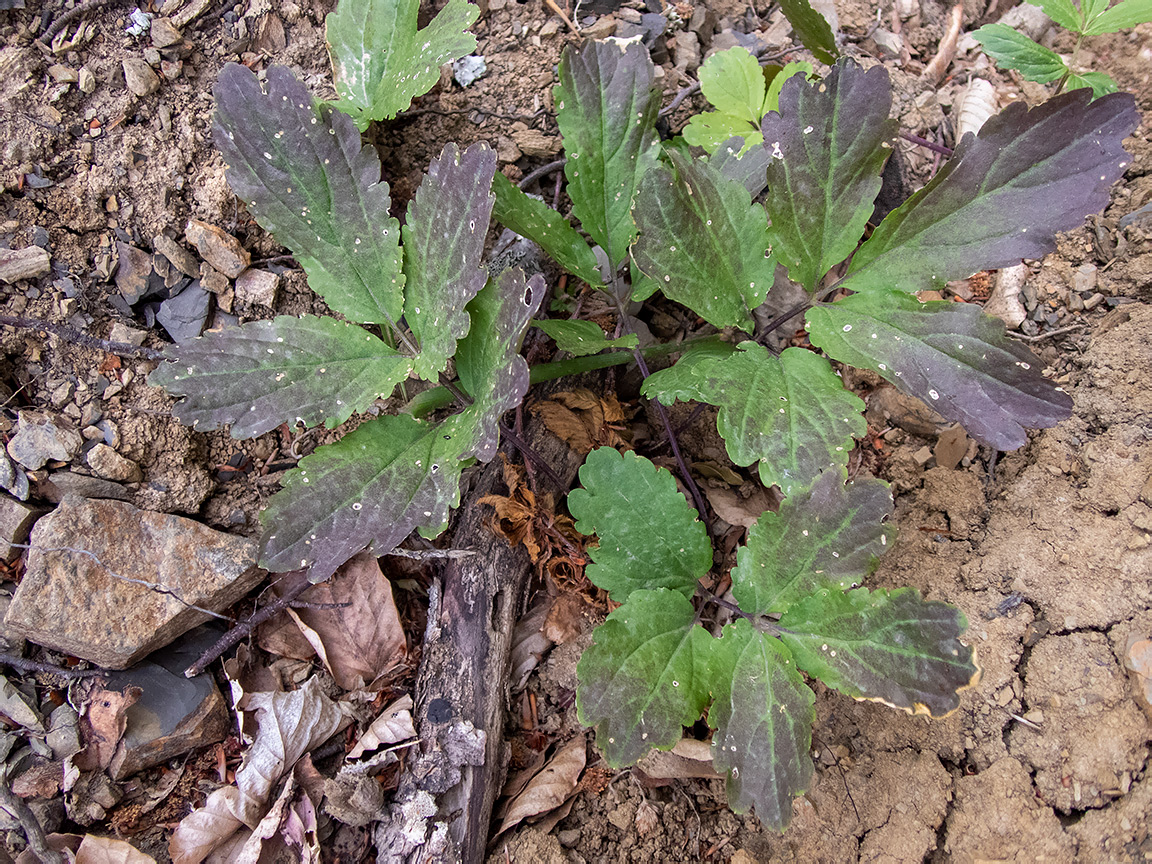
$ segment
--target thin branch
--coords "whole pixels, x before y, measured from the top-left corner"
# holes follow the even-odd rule
[[[412,550],[397,547],[389,551],[387,555],[419,560],[436,559],[460,559],[477,555],[474,550],[462,549],[442,549]]]
[[[947,147],[914,134],[905,131],[901,131],[898,136],[904,140],[950,158],[953,154],[953,149]]]
[[[54,21],[37,40],[48,46],[55,35],[68,26],[75,20],[89,12],[94,11],[108,4],[111,0],[89,0],[67,11]]]
[[[1005,333],[1008,337],[1021,341],[1033,343],[1038,342],[1053,337],[1065,334],[1072,331],[1078,330],[1086,326],[1082,321],[1059,328],[1040,334],[1031,336],[1023,334],[1011,332]]]
[[[938,49],[935,55],[925,68],[921,76],[938,84],[943,78],[945,73],[955,57],[963,18],[964,8],[962,4],[957,4],[952,7],[947,28],[938,45]]]
[[[102,669],[77,670],[31,660],[4,653],[0,653],[0,664],[26,672],[51,674],[71,678],[93,677],[108,674]]]
[[[6,777],[0,779],[0,806],[16,818],[24,832],[30,849],[43,864],[66,864],[67,858],[60,852],[52,849],[49,845],[43,828],[27,803],[12,792]]]
[[[162,360],[166,357],[163,352],[153,349],[121,342],[115,342],[94,337],[73,328],[42,320],[25,318],[18,316],[0,315],[0,325],[6,325],[24,329],[46,331],[72,343],[124,357],[151,360]]]
[[[525,189],[533,182],[565,166],[567,161],[565,157],[546,164],[534,170],[524,177],[518,184],[520,189]]]

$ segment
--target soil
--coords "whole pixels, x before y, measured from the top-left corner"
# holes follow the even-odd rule
[[[523,825],[498,840],[491,861],[552,862],[1138,861],[1152,859],[1152,774],[1146,771],[1152,723],[1125,662],[1131,638],[1152,638],[1152,392],[1145,377],[1152,364],[1152,219],[1119,230],[1118,220],[1152,201],[1152,149],[1147,121],[1127,144],[1134,158],[1103,216],[1062,238],[1058,251],[1032,266],[1028,288],[1052,313],[1044,328],[1080,326],[1034,344],[1045,366],[1075,398],[1075,416],[995,462],[984,448],[971,449],[957,468],[927,467],[921,455],[934,439],[895,427],[882,459],[854,461],[894,483],[900,539],[869,583],[875,587],[912,585],[965,611],[984,677],[949,718],[929,721],[829,692],[817,683],[816,774],[783,835],[728,810],[720,780],[690,779],[650,788],[633,775],[606,773],[590,747],[590,770],[602,772],[550,831]],[[216,2],[187,28],[157,93],[137,98],[126,89],[121,61],[145,55],[148,44],[124,33],[129,4],[112,2],[80,18],[93,25],[90,38],[49,58],[30,41],[42,4],[0,15],[0,246],[44,245],[52,254],[52,276],[0,288],[0,311],[69,326],[104,339],[116,323],[148,331],[144,345],[161,349],[167,338],[142,307],[128,308],[110,278],[109,256],[119,240],[150,252],[159,233],[181,240],[188,219],[201,219],[234,234],[256,259],[274,259],[284,251],[248,217],[225,183],[222,158],[211,146],[212,86],[223,64],[252,49],[257,64],[287,63],[321,96],[332,95],[322,24],[332,0],[248,1],[227,8]],[[144,381],[154,363],[130,359],[111,369],[106,354],[34,330],[2,329],[2,382],[14,393],[5,408],[43,406],[79,418],[96,410],[116,428],[119,453],[139,463],[146,479],[129,487],[131,501],[146,509],[193,515],[215,528],[255,536],[260,505],[277,489],[277,473],[229,471],[226,465],[279,463],[297,457],[331,433],[292,443],[276,432],[244,442],[183,427],[170,416],[171,398]],[[444,143],[487,140],[500,150],[502,168],[514,181],[555,156],[559,143],[549,90],[568,31],[541,0],[488,0],[474,29],[488,73],[465,90],[443,79],[410,113],[374,134],[398,215]],[[888,61],[898,93],[895,112],[911,133],[948,137],[952,97],[973,69],[968,55],[938,91],[918,78],[919,62],[931,56],[947,21],[944,6],[925,0],[902,32],[915,60]],[[583,635],[554,650],[530,681],[542,732],[564,741],[581,730],[571,701]],[[1136,94],[1141,112],[1152,110],[1152,24],[1089,41],[1087,59]],[[299,271],[274,260],[284,279],[275,308],[235,303],[229,313],[242,321],[323,309]],[[876,55],[870,28],[890,18],[890,4],[849,0],[836,5],[850,51]],[[1082,264],[1097,265],[1097,289],[1106,299],[1091,311],[1074,307],[1067,287]],[[724,459],[706,411],[684,433],[694,460]],[[273,5],[286,30],[286,44],[252,45],[252,32]],[[986,68],[1002,99],[1043,97],[1039,87]],[[758,0],[750,18],[738,3],[714,9],[745,29],[771,12]],[[93,92],[54,80],[53,63],[94,74]],[[905,155],[913,181],[922,182],[933,168],[933,155],[911,150]],[[667,62],[661,84],[669,98],[688,80]],[[704,104],[690,100],[670,118],[673,131]],[[218,295],[215,321],[226,321],[231,297]],[[964,29],[984,13],[973,8]]]

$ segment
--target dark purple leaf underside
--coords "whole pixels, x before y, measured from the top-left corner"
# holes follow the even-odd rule
[[[873,211],[873,203],[881,185],[881,172],[898,129],[897,122],[888,118],[891,97],[888,73],[880,66],[865,72],[852,61],[842,60],[819,82],[808,82],[803,74],[791,77],[784,85],[780,95],[779,112],[770,112],[762,118],[763,146],[769,157],[767,164],[768,193],[765,202],[772,224],[770,231],[774,254],[788,267],[790,277],[811,291],[826,272],[846,258],[855,248]]]
[[[395,323],[401,316],[404,278],[401,271],[399,222],[389,216],[389,185],[380,181],[379,159],[373,147],[362,147],[359,130],[346,114],[326,108],[315,109],[311,95],[286,67],[272,66],[267,73],[268,94],[264,94],[255,75],[242,65],[227,64],[213,90],[217,103],[213,126],[214,140],[226,160],[228,181],[262,227],[289,248],[308,274],[309,285],[335,311],[358,323]]]
[[[1000,450],[1012,450],[1026,443],[1025,427],[1047,428],[1071,416],[1072,398],[1040,375],[1037,359],[1028,348],[1005,337],[1003,323],[969,304],[940,302],[921,303],[914,297],[894,291],[872,291],[808,310],[807,323],[812,342],[837,360],[861,368],[872,369],[910,395],[920,398],[947,419],[959,422],[975,440]]]
[[[1091,102],[1091,91],[1081,89],[1062,94],[1031,110],[1016,102],[986,122],[978,137],[964,136],[952,158],[923,189],[890,214],[855,255],[845,287],[856,291],[893,288],[911,292],[934,287],[983,269],[1011,266],[1026,258],[1038,259],[1054,248],[1055,233],[1079,226],[1086,215],[1099,211],[1108,203],[1110,187],[1131,161],[1121,143],[1140,123],[1133,96],[1123,93],[1111,94]]]
[[[708,163],[728,179],[738,182],[746,188],[753,200],[767,187],[767,164],[771,158],[770,151],[760,147],[753,147],[741,156],[741,151],[744,146],[744,138],[737,136],[728,140],[708,159]]]
[[[440,156],[431,163],[409,207],[403,234],[404,271],[406,278],[404,316],[421,349],[415,360],[415,370],[423,379],[435,381],[455,351],[457,341],[469,331],[469,317],[465,307],[486,283],[487,273],[480,263],[492,208],[491,185],[496,166],[496,152],[481,142],[461,153],[455,144],[448,144]]]

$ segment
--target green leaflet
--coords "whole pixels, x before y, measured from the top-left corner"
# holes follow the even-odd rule
[[[973,650],[959,640],[968,623],[961,611],[945,603],[924,601],[914,588],[870,592],[864,589],[848,591],[824,590],[790,607],[780,619],[780,626],[787,631],[781,637],[801,669],[844,693],[857,698],[879,701],[915,714],[945,715],[959,707],[958,692],[976,683],[980,671],[973,661]]]
[[[798,671],[787,648],[777,640],[754,630],[747,619],[739,619],[726,626],[712,646],[714,701],[707,718],[716,729],[711,746],[716,770],[729,772],[726,787],[729,804],[735,812],[745,812],[754,805],[757,817],[768,827],[782,831],[790,822],[793,798],[806,790],[813,772],[810,750],[815,696]]]
[[[781,11],[792,25],[795,37],[821,62],[830,65],[834,63],[839,54],[831,28],[822,15],[814,10],[807,0],[781,0]]]
[[[714,639],[695,622],[695,610],[680,592],[658,589],[636,591],[594,631],[595,643],[585,650],[577,666],[578,679],[577,704],[580,723],[597,728],[597,743],[611,766],[618,769],[635,762],[653,747],[670,750],[682,736],[682,726],[694,723],[701,715],[709,699],[711,652]]]
[[[1069,70],[1062,58],[1052,50],[1038,44],[1031,39],[1004,24],[990,24],[982,27],[972,33],[973,38],[980,43],[986,53],[1001,66],[1019,71],[1026,79],[1039,83],[1049,83],[1062,77]]]
[[[885,522],[892,512],[892,499],[887,484],[871,478],[846,484],[843,470],[826,470],[809,490],[784,500],[778,513],[764,512],[749,531],[746,546],[738,551],[738,563],[731,573],[733,594],[742,609],[753,614],[781,613],[812,592],[825,588],[840,590],[855,586],[874,570],[877,560],[895,540],[895,528]]]
[[[322,423],[333,429],[357,411],[364,411],[377,398],[386,398],[412,368],[412,361],[364,330],[332,318],[281,316],[269,321],[254,321],[238,327],[214,332],[184,344],[171,346],[166,353],[171,361],[160,366],[149,376],[149,383],[185,397],[172,408],[180,422],[208,431],[228,423],[234,438],[252,438],[285,423],[301,422],[308,426]]]
[[[360,0],[356,2],[343,2],[326,19],[326,34],[336,88],[342,97],[335,106],[352,117],[362,131],[374,120],[390,119],[408,107],[412,98],[428,91],[438,80],[440,66],[460,58],[475,50],[477,40],[465,30],[479,17],[479,7],[460,0],[449,0],[425,29],[417,30],[418,0]]]
[[[1082,32],[1086,35],[1098,35],[1117,31],[1152,21],[1152,0],[1122,0],[1109,8],[1106,1],[1094,5],[1090,14],[1085,14],[1086,25]]]
[[[555,340],[559,349],[568,352],[574,356],[588,356],[610,348],[620,348],[629,349],[637,347],[639,343],[637,335],[630,334],[609,340],[596,322],[581,320],[546,319],[534,321],[533,325]]]
[[[603,248],[613,269],[621,263],[636,232],[630,211],[640,178],[655,161],[656,138],[654,127],[661,97],[647,48],[641,44],[608,40],[589,42],[580,47],[566,46],[559,65],[559,83],[554,90],[557,118],[568,160],[565,169],[573,211],[592,240]]]
[[[589,550],[593,562],[585,570],[590,582],[608,591],[613,601],[624,602],[634,590],[656,588],[669,589],[689,598],[695,593],[697,581],[712,565],[712,549],[705,527],[678,489],[671,473],[632,453],[621,454],[606,446],[592,451],[578,473],[584,488],[570,491],[567,504],[576,521],[576,529],[585,535],[598,535],[599,546]]]
[[[675,400],[705,402],[721,407],[716,424],[731,460],[742,467],[759,461],[759,474],[765,486],[779,485],[785,495],[809,485],[826,467],[845,466],[855,438],[865,435],[864,402],[847,390],[826,359],[806,349],[788,348],[777,358],[755,342],[747,341],[729,356],[687,354],[674,366],[651,375],[642,386],[642,394],[670,406]]]

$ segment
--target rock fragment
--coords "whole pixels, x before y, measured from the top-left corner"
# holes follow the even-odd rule
[[[82,435],[65,419],[48,412],[28,410],[19,412],[16,434],[7,445],[8,455],[27,469],[36,471],[49,461],[69,461],[77,455],[83,443]]]
[[[0,279],[8,285],[20,280],[37,278],[49,274],[51,269],[49,252],[38,246],[30,246],[25,248],[16,250],[6,249],[0,249]]]
[[[157,319],[177,344],[181,344],[199,336],[203,331],[207,320],[211,294],[202,287],[200,280],[195,280],[176,296],[164,301],[156,315]]]
[[[122,63],[127,89],[138,97],[145,97],[157,91],[160,86],[160,78],[146,61],[139,57],[132,57],[123,59]]]
[[[214,225],[193,218],[186,227],[185,236],[188,242],[196,247],[201,257],[230,279],[236,279],[250,264],[250,255],[241,245],[238,240]]]
[[[174,240],[160,233],[153,238],[153,249],[162,255],[178,270],[186,276],[195,277],[200,274],[200,263],[194,255]]]
[[[89,450],[86,456],[86,462],[98,477],[106,480],[118,482],[139,482],[144,478],[139,465],[117,453],[113,448],[101,442]]]
[[[235,284],[235,298],[238,302],[263,305],[271,308],[275,303],[280,282],[280,276],[271,272],[254,268],[249,268],[238,277]]]
[[[170,18],[159,17],[152,20],[150,28],[150,35],[153,47],[164,48],[181,43],[183,39],[183,34],[172,22]]]
[[[45,509],[16,500],[5,495],[0,495],[0,556],[6,561],[11,561],[20,555],[23,550],[10,544],[25,544],[35,521],[47,511]]]
[[[133,305],[140,301],[148,292],[149,278],[153,271],[152,256],[142,250],[120,241],[116,241],[119,262],[116,272],[115,281],[119,291],[129,305]]]

